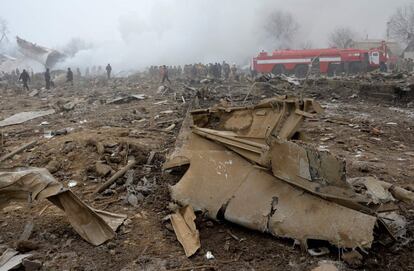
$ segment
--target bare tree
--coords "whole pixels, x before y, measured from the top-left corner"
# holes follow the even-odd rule
[[[92,44],[89,43],[79,38],[73,38],[64,46],[63,51],[65,54],[72,57],[73,56],[80,51],[92,48]]]
[[[7,42],[8,38],[7,35],[9,31],[8,28],[8,24],[6,20],[0,17],[0,45],[5,39]]]
[[[329,35],[329,40],[328,40],[330,48],[331,47],[344,48],[348,48],[356,37],[357,35],[353,30],[348,27],[338,27],[332,31]]]
[[[270,14],[268,20],[266,20],[265,30],[272,41],[276,43],[276,47],[283,48],[287,48],[292,46],[294,40],[299,29],[299,25],[291,13],[277,10]]]
[[[388,30],[391,37],[405,44],[409,44],[410,40],[414,40],[414,5],[412,2],[411,4],[398,8],[393,15],[392,15],[388,24]]]

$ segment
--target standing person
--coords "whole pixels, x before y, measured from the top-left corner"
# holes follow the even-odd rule
[[[224,79],[227,79],[225,80],[229,79],[230,71],[230,65],[224,61],[223,62],[223,66],[222,64],[223,69],[222,67],[223,71]]]
[[[71,84],[73,87],[73,71],[72,73],[71,68],[69,68],[67,69],[66,80],[67,78],[66,82]]]
[[[112,68],[110,64],[108,62],[108,64],[105,69],[106,69],[107,75],[107,79],[110,79]]]
[[[236,64],[233,64],[231,68],[231,76],[233,80],[238,81],[237,69]]]
[[[19,81],[20,79],[23,83],[23,87],[27,90],[29,91],[29,89],[28,82],[30,81],[30,77],[28,72],[24,69],[23,70],[21,74],[20,73]]]
[[[171,84],[171,80],[170,82],[168,75],[168,70],[166,66],[167,65],[163,65],[163,67],[162,65],[160,71],[162,78],[162,83],[164,83],[166,79],[169,83],[170,84]]]
[[[46,89],[49,90],[51,85],[50,82],[51,82],[51,78],[49,68],[47,68],[45,73],[44,76],[46,85]]]

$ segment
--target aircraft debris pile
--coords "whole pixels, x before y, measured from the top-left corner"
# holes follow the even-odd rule
[[[211,219],[223,219],[256,230],[269,233],[275,236],[293,238],[306,248],[309,240],[324,240],[340,248],[370,248],[374,240],[374,230],[384,231],[395,239],[401,234],[401,230],[394,231],[389,222],[401,219],[393,203],[396,199],[414,201],[414,194],[401,188],[394,188],[373,178],[361,183],[366,186],[364,194],[354,186],[362,182],[351,182],[346,178],[345,161],[326,151],[320,150],[300,140],[299,128],[305,118],[313,118],[324,109],[313,99],[300,99],[296,97],[279,96],[264,100],[254,106],[238,107],[216,107],[191,111],[184,122],[176,142],[176,147],[164,165],[165,170],[189,164],[188,170],[177,184],[171,187],[171,195],[174,200],[185,206],[190,205],[196,210],[205,211]],[[401,189],[406,197],[397,195]],[[392,213],[395,219],[386,219]]]

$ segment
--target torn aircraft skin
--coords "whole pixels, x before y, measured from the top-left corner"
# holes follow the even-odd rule
[[[345,162],[327,152],[321,152],[299,141],[292,140],[305,117],[312,117],[322,110],[318,103],[310,99],[301,100],[297,98],[281,96],[266,100],[253,107],[214,108],[192,111],[193,123],[189,117],[184,121],[176,145],[164,166],[166,169],[190,163],[189,168],[180,181],[170,189],[172,198],[183,205],[190,205],[196,210],[206,211],[211,218],[216,219],[220,216],[227,220],[252,229],[270,233],[276,236],[293,238],[300,241],[305,248],[309,239],[325,240],[338,247],[349,248],[370,248],[374,239],[374,228],[378,220],[374,211],[367,206],[372,202],[367,195],[356,193],[351,185],[346,182]]]
[[[189,257],[196,253],[196,252],[201,246],[200,242],[199,233],[197,229],[196,230],[196,225],[194,221],[196,217],[193,210],[190,206],[185,206],[170,216],[171,221],[174,231],[176,234],[177,238],[182,245],[185,251],[186,256]]]
[[[17,36],[16,39],[17,43],[22,54],[23,54],[27,57],[32,59],[42,64],[47,67],[51,68],[66,57],[65,55],[55,50],[43,47],[25,40]]]
[[[70,223],[81,237],[93,245],[99,245],[114,237],[116,229],[121,225],[126,218],[126,216],[93,209],[87,205],[69,190],[64,188],[46,169],[40,168],[24,167],[26,168],[0,169],[0,208],[4,207],[12,201],[32,202],[38,200],[47,199],[63,211],[64,211]]]

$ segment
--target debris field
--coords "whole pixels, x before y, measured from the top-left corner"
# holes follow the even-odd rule
[[[23,92],[13,85],[3,85],[0,94],[0,270],[10,270],[8,266],[17,266],[18,270],[352,270],[414,270],[413,254],[414,218],[414,75],[407,73],[390,74],[375,72],[354,76],[297,79],[284,76],[264,76],[253,79],[243,75],[239,80],[173,78],[171,84],[161,85],[158,79],[144,72],[112,79],[83,78],[72,85],[47,90],[34,80],[32,92]]]

